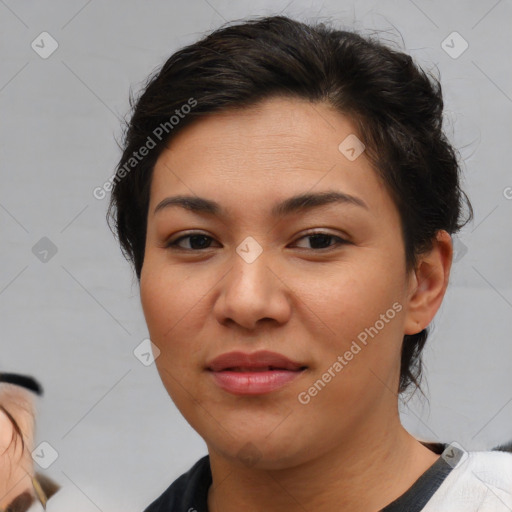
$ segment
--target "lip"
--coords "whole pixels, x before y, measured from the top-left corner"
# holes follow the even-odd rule
[[[296,371],[306,366],[290,359],[278,353],[267,351],[259,351],[252,353],[246,353],[239,351],[235,351],[223,354],[215,358],[207,364],[207,368],[212,371],[217,372],[236,368],[251,369],[255,370],[265,368],[270,366],[274,368],[292,371]]]
[[[235,352],[225,353],[209,362],[207,366],[216,384],[224,390],[237,395],[257,395],[271,392],[280,388],[300,376],[307,367],[280,354],[267,351],[260,351],[253,353]]]

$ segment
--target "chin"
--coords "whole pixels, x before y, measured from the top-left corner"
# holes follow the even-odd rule
[[[230,435],[225,431],[230,427],[226,423],[222,424],[226,430],[216,431],[216,437],[200,434],[205,439],[209,451],[242,467],[264,470],[279,470],[299,465],[311,457],[311,443],[304,439],[302,444],[299,435],[283,429],[278,436],[274,421],[273,426],[268,428],[257,427],[253,429],[234,430],[229,429]]]

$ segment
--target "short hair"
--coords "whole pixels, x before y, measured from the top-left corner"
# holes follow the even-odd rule
[[[147,218],[152,171],[158,158],[173,137],[186,126],[207,114],[252,106],[265,99],[280,96],[327,103],[353,121],[366,148],[365,153],[378,176],[382,179],[399,212],[405,249],[406,273],[416,267],[419,256],[429,250],[439,230],[455,233],[474,217],[471,203],[459,185],[460,168],[457,153],[445,136],[442,125],[443,101],[440,80],[421,69],[409,55],[384,45],[374,37],[329,27],[325,23],[307,24],[281,15],[251,19],[217,29],[202,39],[177,51],[157,70],[150,75],[137,99],[130,95],[131,119],[125,126],[121,156],[114,177],[106,221],[118,239],[125,258],[131,261],[139,281],[144,258]],[[421,354],[428,336],[428,327],[420,332],[403,338],[398,394],[413,384],[420,389],[422,370]],[[152,148],[143,159],[135,159],[134,154],[151,140]],[[463,199],[468,203],[469,217],[462,219]]]

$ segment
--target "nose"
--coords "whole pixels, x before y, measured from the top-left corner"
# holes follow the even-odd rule
[[[257,328],[258,324],[272,321],[279,324],[283,324],[289,319],[291,311],[291,290],[286,284],[286,278],[280,270],[277,264],[273,263],[264,250],[255,260],[250,263],[234,252],[232,267],[220,282],[221,290],[214,307],[214,313],[220,324],[227,325],[234,323],[247,329],[253,330]]]

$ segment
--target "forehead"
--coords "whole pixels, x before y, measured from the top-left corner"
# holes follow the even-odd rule
[[[309,164],[318,164],[329,158],[332,162],[339,159],[338,140],[344,133],[355,133],[355,128],[350,119],[337,113],[327,104],[310,102],[303,99],[277,97],[264,100],[252,106],[211,113],[200,118],[177,134],[170,142],[169,149],[178,159],[183,153],[188,152],[188,158],[204,159],[210,156],[227,157],[225,163],[233,162],[234,158],[250,157],[254,167],[273,159],[293,157],[293,161],[301,159]],[[198,154],[197,149],[201,148],[202,152]]]
[[[208,196],[222,203],[237,201],[254,201],[275,203],[279,199],[310,190],[335,190],[363,198],[375,214],[384,208],[393,208],[391,198],[363,152],[357,159],[351,161],[339,148],[348,137],[359,137],[352,119],[339,113],[327,104],[292,98],[271,98],[251,107],[209,114],[200,118],[173,137],[155,165],[151,187],[150,208],[170,194],[180,194]]]

